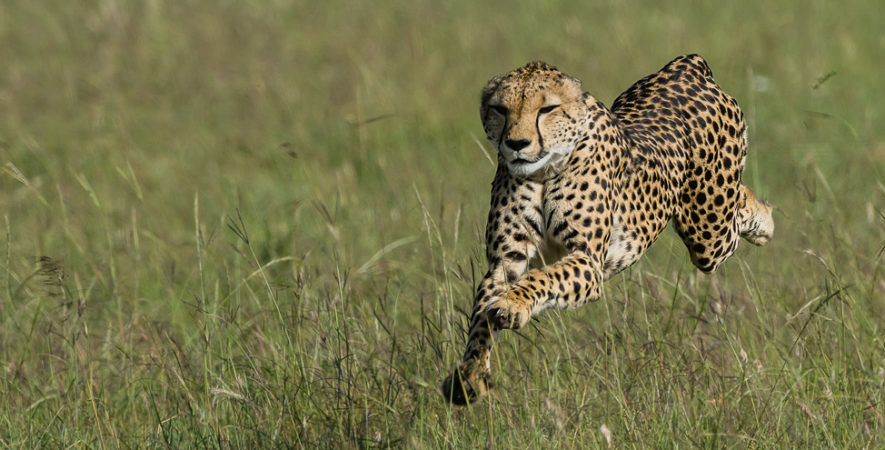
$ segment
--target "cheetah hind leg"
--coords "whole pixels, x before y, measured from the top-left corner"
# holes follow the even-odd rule
[[[763,245],[767,244],[773,235],[774,229],[774,222],[772,216],[772,208],[769,203],[756,198],[751,189],[741,184],[741,194],[744,200],[743,205],[738,212],[737,218],[740,236],[755,245]]]

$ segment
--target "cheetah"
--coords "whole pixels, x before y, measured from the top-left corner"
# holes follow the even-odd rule
[[[635,263],[671,221],[687,249],[692,263],[703,272],[712,272],[734,252],[740,236],[756,245],[765,245],[773,235],[772,208],[740,182],[747,150],[747,127],[737,102],[717,85],[708,64],[699,54],[679,56],[657,72],[639,80],[617,98],[610,109],[580,87],[582,82],[543,62],[535,62],[490,80],[482,91],[480,113],[486,135],[497,151],[498,166],[493,182],[485,239],[489,269],[477,287],[464,357],[454,372],[443,382],[443,397],[455,404],[467,404],[482,398],[491,386],[490,349],[500,330],[522,328],[531,317],[549,307],[574,308],[600,298],[603,281]]]

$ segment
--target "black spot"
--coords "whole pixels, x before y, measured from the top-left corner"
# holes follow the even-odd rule
[[[522,261],[526,260],[526,255],[520,252],[514,251],[510,251],[505,254],[505,257],[514,261]]]
[[[536,234],[540,235],[543,234],[540,226],[533,217],[524,217],[525,220],[528,225],[534,230]]]
[[[564,222],[560,222],[554,229],[552,234],[557,235],[559,234],[566,229],[568,225],[567,222],[563,221]]]

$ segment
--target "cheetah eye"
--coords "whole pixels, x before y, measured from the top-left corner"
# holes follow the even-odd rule
[[[507,116],[507,108],[499,104],[497,105],[490,105],[489,108],[493,110],[499,114],[503,116]]]
[[[551,112],[560,106],[561,105],[551,105],[549,106],[543,107],[539,109],[539,115],[542,114],[546,114]]]

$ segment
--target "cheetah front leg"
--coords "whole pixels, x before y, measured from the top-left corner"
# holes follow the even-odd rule
[[[511,286],[506,292],[489,303],[487,315],[489,321],[495,329],[518,329],[524,326],[532,316],[549,307],[574,308],[599,298],[601,294],[602,282],[602,259],[597,255],[590,255],[583,251],[576,251],[551,266],[531,271],[517,283]]]
[[[491,349],[499,327],[490,322],[488,312],[491,306],[503,295],[511,289],[511,282],[526,272],[531,253],[535,252],[535,247],[527,245],[521,250],[510,250],[501,262],[489,270],[477,289],[474,306],[470,322],[467,346],[464,355],[455,372],[444,381],[442,389],[443,396],[452,403],[462,405],[473,402],[485,396],[492,385],[490,365]]]
[[[471,403],[485,396],[491,387],[490,355],[493,342],[497,333],[492,327],[485,313],[490,300],[495,298],[506,290],[506,282],[502,273],[507,271],[501,266],[490,269],[480,284],[475,295],[474,307],[469,323],[467,348],[455,372],[444,380],[442,387],[442,395],[450,402],[459,405]],[[518,270],[514,266],[510,270]]]
[[[526,273],[529,261],[537,250],[537,243],[541,238],[540,232],[542,184],[512,177],[499,160],[499,168],[493,183],[491,203],[486,232],[486,254],[489,264],[489,270],[477,288],[469,328],[467,348],[461,361],[454,373],[445,380],[442,387],[443,396],[452,403],[461,404],[472,402],[484,396],[490,387],[490,351],[496,331],[485,316],[490,303],[508,290],[510,284],[516,282]]]
[[[473,313],[467,347],[463,360],[456,371],[443,382],[443,396],[454,404],[463,405],[483,398],[491,387],[490,355],[494,337],[498,330],[524,326],[533,314],[551,306],[570,308],[599,298],[602,284],[602,258],[598,255],[590,255],[582,251],[576,251],[553,265],[531,271],[518,282],[509,286],[502,292],[492,277],[487,276],[477,293],[477,303]],[[494,293],[500,294],[487,296]]]
[[[495,329],[518,329],[525,325],[532,316],[548,307],[573,308],[600,297],[603,279],[603,266],[612,230],[613,192],[611,178],[601,175],[591,180],[568,182],[556,180],[547,193],[545,200],[546,220],[551,239],[560,243],[570,253],[552,265],[530,271],[501,295],[489,302],[487,311],[488,319]],[[587,166],[606,167],[608,161],[599,159]],[[580,176],[573,174],[566,174],[565,179],[583,180]],[[600,151],[595,153],[595,158],[600,158],[609,153]]]

